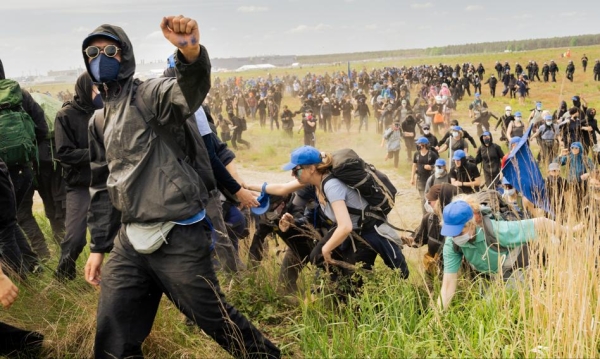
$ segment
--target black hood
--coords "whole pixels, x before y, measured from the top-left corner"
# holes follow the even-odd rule
[[[567,106],[566,101],[561,101],[560,108],[560,110],[564,110],[565,112],[567,110]]]
[[[83,111],[87,113],[93,113],[95,109],[92,98],[93,90],[93,82],[91,77],[86,71],[78,77],[75,86],[75,91],[74,98],[73,102]]]
[[[87,36],[82,45],[82,55],[84,59],[85,65],[88,73],[90,73],[89,63],[87,57],[83,51],[89,44],[94,37],[103,37],[115,40],[116,38],[119,43],[121,59],[119,73],[117,78],[117,82],[122,83],[132,78],[135,72],[135,61],[132,44],[123,29],[117,26],[105,24],[100,26]],[[111,86],[111,82],[105,85]],[[97,85],[101,85],[98,82]]]
[[[490,142],[490,144],[493,143],[493,135],[492,133],[488,131],[486,132],[489,132]],[[482,145],[484,145],[483,138],[483,133],[479,138]]]
[[[5,74],[2,62],[0,59],[0,80],[6,79],[5,78]]]

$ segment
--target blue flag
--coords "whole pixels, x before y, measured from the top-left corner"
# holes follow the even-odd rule
[[[531,124],[517,145],[502,162],[502,171],[503,175],[517,191],[518,191],[526,198],[538,207],[550,213],[549,201],[546,194],[545,182],[527,143],[533,124]]]

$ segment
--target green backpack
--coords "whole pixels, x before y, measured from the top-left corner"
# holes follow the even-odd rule
[[[43,110],[45,115],[46,122],[48,126],[48,132],[47,139],[54,139],[54,124],[56,116],[59,110],[63,107],[63,103],[57,99],[45,94],[39,93],[31,93],[32,98],[38,103]]]
[[[6,79],[0,80],[0,157],[6,164],[9,167],[17,165],[29,165],[37,156],[37,150],[35,134],[35,125],[31,117],[22,109],[22,91],[17,81]]]

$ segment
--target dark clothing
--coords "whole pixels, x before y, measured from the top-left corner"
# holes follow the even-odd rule
[[[495,189],[499,183],[499,175],[501,168],[501,161],[504,155],[503,151],[499,145],[493,142],[493,138],[490,134],[490,142],[486,145],[483,140],[483,136],[480,137],[482,145],[477,149],[476,162],[477,164],[482,163],[482,168],[486,186],[491,189]]]
[[[66,209],[66,219],[65,223],[66,231],[64,239],[60,245],[61,253],[56,275],[60,279],[74,280],[76,276],[76,263],[77,259],[85,247],[86,243],[87,225],[87,213],[90,202],[90,194],[88,186],[78,186],[67,188]]]
[[[261,357],[276,358],[280,357],[280,351],[269,341],[242,315],[233,307],[227,303],[222,293],[211,262],[210,247],[211,243],[208,224],[204,221],[188,226],[175,226],[167,236],[168,244],[164,244],[153,254],[139,254],[132,248],[123,228],[119,233],[110,256],[103,269],[101,297],[98,308],[98,319],[95,346],[95,358],[142,356],[141,346],[144,340],[149,334],[163,293],[187,317],[193,321],[208,335],[235,357],[244,357],[257,358]]]
[[[0,357],[5,355],[11,357],[36,358],[41,357],[41,352],[44,336],[39,333],[20,329],[1,322],[0,323]]]
[[[462,130],[463,134],[462,139],[467,140],[472,144],[474,148],[477,148],[477,145],[474,138],[464,129]],[[451,135],[451,130],[448,130],[442,138],[443,139],[440,139],[438,143],[442,144],[446,142]]]
[[[28,166],[18,167],[9,168],[10,179],[13,185],[15,197],[15,201],[17,212],[17,219],[19,213],[30,213],[28,224],[30,225],[37,224],[31,213],[31,208],[25,208],[22,206],[33,206],[33,201],[24,200],[28,195],[32,198],[33,175],[31,170]],[[19,226],[15,224],[13,230],[15,238],[20,254],[14,258],[18,261],[14,263],[17,272],[22,273],[33,270],[38,265],[38,257],[29,244]]]
[[[13,186],[9,172],[4,162],[0,158],[0,251],[1,255],[0,259],[10,267],[14,272],[19,273],[22,265],[22,256],[15,237],[15,231],[18,230],[17,219],[17,204]]]
[[[135,61],[130,41],[122,29],[111,25],[102,25],[91,34],[108,34],[119,39],[121,59],[117,81],[101,84],[105,106],[103,130],[90,137],[90,155],[92,174],[92,194],[91,209],[101,209],[89,217],[94,222],[89,228],[95,228],[114,213],[107,207],[101,186],[106,173],[104,158],[108,167],[107,187],[111,202],[121,213],[121,222],[125,224],[184,220],[200,214],[208,200],[209,194],[202,175],[209,174],[206,180],[214,180],[204,142],[196,139],[187,119],[199,109],[210,88],[210,62],[206,48],[201,45],[199,57],[192,63],[186,64],[179,50],[175,56],[176,78],[156,78],[143,83],[134,79]],[[176,225],[168,234],[165,242],[151,254],[140,254],[131,246],[124,226],[120,229],[107,262],[103,267],[94,352],[97,358],[141,356],[143,342],[150,332],[163,292],[179,310],[196,323],[221,346],[234,356],[267,357],[280,358],[280,351],[226,301],[220,290],[211,259],[210,248],[211,243],[207,221],[203,220],[187,226]],[[98,251],[98,247],[109,248],[110,235],[106,232],[96,234],[93,250]],[[180,149],[171,148],[164,133],[171,135]],[[159,122],[154,127],[148,124],[152,121]],[[163,135],[154,131],[163,128]],[[90,66],[84,55],[88,71]]]
[[[460,167],[455,166],[451,169],[449,173],[451,179],[454,179],[459,182],[473,182],[476,178],[480,177],[480,173],[476,165],[468,163],[463,159]],[[470,194],[475,192],[479,190],[478,186],[474,188],[470,186],[460,186],[459,189],[460,193]]]

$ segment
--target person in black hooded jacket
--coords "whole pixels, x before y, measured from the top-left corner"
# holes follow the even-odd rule
[[[111,248],[109,236],[96,236],[85,268],[86,280],[93,285],[101,285],[94,352],[95,358],[143,357],[142,345],[151,330],[163,293],[192,321],[234,357],[253,357],[280,358],[280,351],[240,313],[225,300],[211,262],[211,239],[210,226],[205,217],[205,207],[209,191],[202,178],[206,171],[212,172],[203,141],[190,141],[190,125],[187,120],[199,109],[210,88],[210,62],[206,48],[200,45],[200,36],[197,21],[180,15],[164,17],[160,24],[163,35],[177,50],[175,56],[176,78],[158,78],[142,82],[134,78],[135,62],[131,41],[120,27],[103,24],[85,38],[82,45],[83,57],[88,71],[99,88],[104,102],[103,125],[90,136],[90,158],[92,170],[92,183],[98,183],[98,176],[104,174],[104,158],[108,169],[106,188],[112,205],[121,212],[121,227],[112,244],[111,256],[102,268],[104,254]]]
[[[67,186],[66,209],[66,230],[64,239],[61,244],[61,255],[55,276],[60,280],[73,280],[76,276],[76,261],[86,244],[87,222],[87,210],[89,206],[90,198],[89,188],[91,179],[87,126],[90,119],[96,109],[103,108],[102,99],[89,74],[85,72],[76,80],[74,100],[65,103],[56,116],[55,125],[55,134],[57,151],[56,158],[63,168],[63,175]]]
[[[486,131],[479,137],[482,145],[478,148],[476,156],[476,164],[482,163],[482,169],[484,176],[486,186],[491,189],[494,189],[499,186],[500,180],[499,175],[501,168],[501,161],[504,155],[504,153],[499,145],[493,142],[493,138],[490,132]]]

